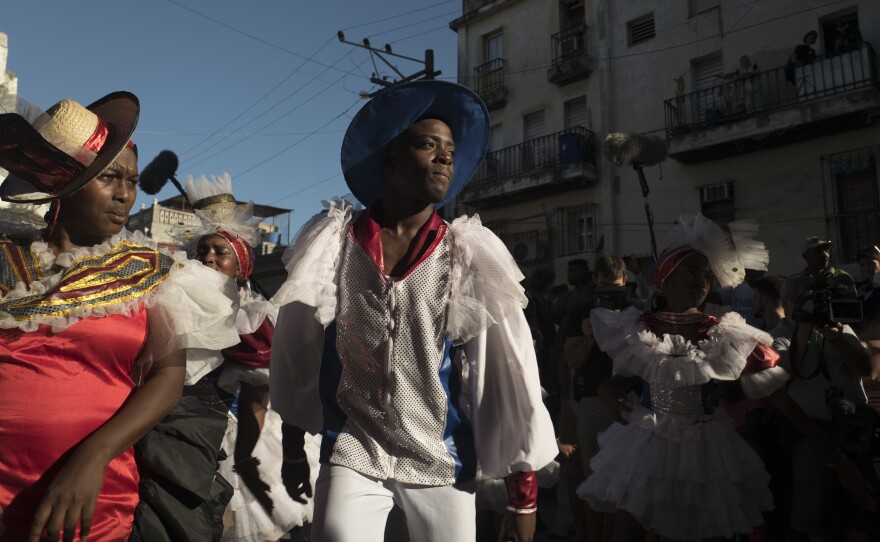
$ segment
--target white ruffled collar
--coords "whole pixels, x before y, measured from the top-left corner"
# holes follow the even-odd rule
[[[737,313],[730,312],[721,317],[718,323],[709,329],[705,338],[696,342],[689,341],[680,335],[670,334],[659,335],[651,332],[640,318],[640,310],[631,308],[620,313],[599,309],[594,310],[591,315],[597,342],[602,349],[613,358],[615,372],[637,376],[647,380],[658,380],[677,385],[701,385],[711,380],[734,380],[739,377],[749,356],[759,342],[771,344],[769,335],[746,324],[744,319]]]

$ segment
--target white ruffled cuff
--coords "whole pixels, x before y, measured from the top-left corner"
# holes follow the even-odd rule
[[[749,373],[741,375],[741,384],[744,394],[749,398],[760,398],[768,396],[781,387],[788,381],[789,376],[783,367],[778,365],[764,370]]]

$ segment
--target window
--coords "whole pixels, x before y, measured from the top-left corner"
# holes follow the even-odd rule
[[[526,141],[538,138],[544,134],[545,126],[545,110],[542,110],[523,116],[523,141]]]
[[[691,61],[691,71],[693,79],[693,87],[697,93],[695,102],[690,102],[697,107],[692,112],[694,116],[693,123],[706,127],[711,127],[717,125],[723,116],[723,98],[718,86],[722,80],[723,68],[721,54],[717,53]]]
[[[845,12],[838,12],[821,19],[822,37],[824,40],[826,54],[842,54],[856,49],[863,41],[859,25],[858,14],[856,10],[848,10]]]
[[[832,155],[830,160],[839,219],[840,249],[838,256],[842,261],[854,261],[859,247],[866,245],[876,245],[880,239],[880,198],[878,194],[876,166],[876,148]]]
[[[589,129],[591,128],[590,112],[587,106],[586,96],[583,96],[564,102],[564,129],[568,129],[580,126]]]
[[[559,238],[558,256],[569,256],[594,251],[596,239],[596,227],[594,219],[598,213],[598,204],[583,204],[560,209],[557,213],[557,230]]]
[[[563,0],[560,4],[560,29],[565,30],[585,24],[585,8],[583,0]]]
[[[545,134],[545,110],[540,111],[523,116],[523,145],[520,146],[521,152],[520,158],[521,166],[524,170],[533,170],[542,166],[544,162],[543,151],[546,151],[539,138]]]
[[[503,135],[502,130],[503,126],[502,122],[491,126],[490,131],[490,136],[488,150],[490,152],[500,150],[503,146]]]
[[[642,42],[646,41],[655,37],[655,26],[653,13],[641,17],[633,20],[627,23],[627,29],[628,45],[632,46]]]
[[[701,213],[708,218],[720,223],[728,223],[736,220],[734,197],[733,181],[725,181],[725,182],[699,187],[701,209]]]
[[[485,62],[489,62],[503,58],[503,34],[500,30],[484,37],[484,58]]]

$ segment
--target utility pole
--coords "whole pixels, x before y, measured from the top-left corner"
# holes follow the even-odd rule
[[[393,81],[378,77],[377,71],[372,74],[370,82],[384,87],[375,92],[369,93],[363,93],[364,97],[372,98],[383,90],[408,82],[419,79],[431,80],[440,75],[441,71],[434,71],[434,53],[432,49],[426,49],[423,60],[399,54],[393,52],[390,44],[385,44],[383,49],[372,48],[368,38],[364,38],[362,43],[346,41],[344,33],[340,29],[337,33],[339,42],[369,50],[371,57],[375,55],[401,78]],[[424,69],[406,77],[382,55],[395,57],[422,64]]]

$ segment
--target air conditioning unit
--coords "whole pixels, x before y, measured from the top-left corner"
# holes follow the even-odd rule
[[[732,180],[727,182],[700,187],[700,193],[701,203],[712,203],[732,200],[734,196],[733,191],[733,184]]]
[[[543,257],[543,243],[539,235],[540,231],[525,232],[507,236],[505,243],[518,264],[526,264],[540,261]]]

